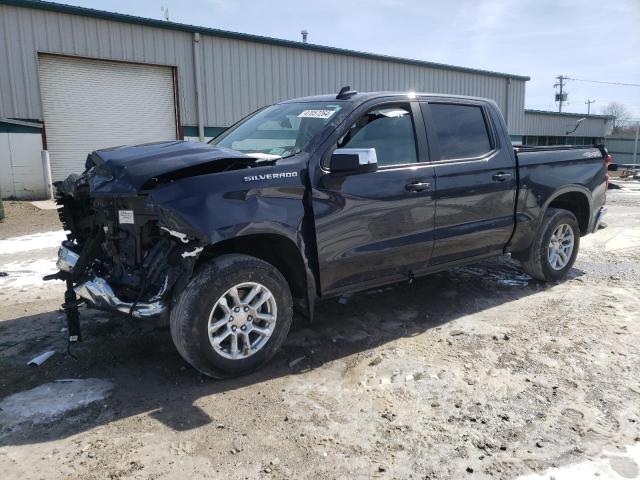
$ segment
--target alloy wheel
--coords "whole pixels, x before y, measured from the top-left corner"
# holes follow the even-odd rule
[[[216,352],[223,357],[234,360],[244,359],[254,354],[263,348],[273,333],[277,318],[277,306],[275,298],[269,289],[263,285],[255,282],[244,282],[230,288],[217,300],[210,314],[208,324],[208,333],[211,344]]]
[[[554,231],[550,239],[548,247],[548,259],[551,266],[554,270],[561,270],[567,265],[571,258],[574,246],[574,233],[572,227],[567,224],[560,224]]]

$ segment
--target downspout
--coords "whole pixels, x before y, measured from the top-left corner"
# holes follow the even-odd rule
[[[205,141],[204,130],[202,95],[201,94],[202,89],[201,80],[201,68],[200,63],[201,59],[200,54],[200,36],[199,32],[194,32],[193,37],[193,50],[194,60],[195,82],[195,91],[197,111],[198,133],[200,143]]]
[[[45,191],[45,195],[47,200],[54,200],[54,195],[52,178],[49,153],[46,149],[41,151],[41,156],[43,172]]]

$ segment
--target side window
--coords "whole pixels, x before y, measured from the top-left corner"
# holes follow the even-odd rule
[[[480,106],[429,103],[429,105],[440,149],[441,159],[469,158],[484,155],[492,150],[491,142],[483,112]]]
[[[374,108],[361,117],[350,127],[348,131],[338,142],[338,148],[375,148],[379,166],[386,166],[417,162],[416,144],[411,109],[407,103],[398,105],[386,105]]]

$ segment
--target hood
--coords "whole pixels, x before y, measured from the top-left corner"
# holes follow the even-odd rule
[[[235,164],[243,165],[254,163],[257,159],[234,150],[201,143],[182,141],[171,141],[131,146],[118,147],[94,151],[87,159],[87,168],[96,167],[91,171],[90,184],[91,193],[95,195],[134,194],[145,188],[150,188],[169,179],[181,178],[233,168]]]

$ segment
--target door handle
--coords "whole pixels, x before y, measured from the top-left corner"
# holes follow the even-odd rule
[[[431,183],[418,181],[414,181],[406,184],[406,190],[415,192],[419,192],[427,189],[431,187]]]
[[[512,174],[503,172],[499,172],[495,174],[492,177],[494,181],[498,181],[502,182],[512,177]]]

